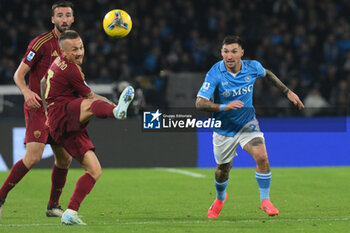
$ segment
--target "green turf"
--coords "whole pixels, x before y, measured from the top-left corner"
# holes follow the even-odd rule
[[[273,169],[273,177],[271,193],[272,201],[280,211],[280,215],[275,217],[269,217],[259,209],[259,198],[254,169],[232,169],[228,190],[228,198],[220,217],[214,220],[208,220],[206,216],[207,210],[216,196],[213,184],[214,169],[180,169],[205,175],[205,178],[196,178],[183,174],[173,173],[159,169],[104,169],[102,176],[91,193],[87,197],[81,207],[80,212],[88,226],[63,226],[57,218],[45,218],[45,210],[49,194],[50,178],[51,170],[44,170],[34,169],[21,181],[9,195],[3,210],[3,217],[0,221],[0,232],[32,233],[51,232],[138,232],[142,233],[155,232],[169,233],[178,232],[206,232],[210,233],[225,232],[270,232],[299,232],[334,232],[341,233],[350,231],[350,187],[349,183],[350,167],[329,168]],[[79,169],[72,169],[69,173],[66,186],[62,194],[61,203],[64,208],[67,204],[74,188],[76,180],[84,172]],[[0,184],[9,173],[0,171]]]

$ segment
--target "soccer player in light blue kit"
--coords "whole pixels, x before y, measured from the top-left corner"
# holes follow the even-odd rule
[[[255,112],[252,101],[253,93],[253,87],[256,79],[262,77],[268,80],[283,92],[290,101],[300,109],[305,108],[297,95],[290,90],[269,70],[264,68],[258,61],[252,60],[240,60],[244,53],[240,37],[236,36],[226,36],[221,49],[222,60],[215,64],[206,75],[205,81],[198,93],[195,107],[199,110],[214,112],[214,118],[222,122],[221,128],[214,129],[213,138],[214,155],[217,165],[215,173],[215,185],[217,193],[216,199],[209,209],[207,214],[208,218],[217,218],[227,197],[225,190],[229,180],[229,173],[232,166],[232,161],[236,155],[236,149],[238,144],[253,157],[256,162],[256,171],[255,175],[257,180],[260,192],[261,209],[270,216],[278,215],[279,211],[271,203],[269,195],[271,179],[271,172],[264,140],[263,133],[260,131],[258,122],[255,117]]]

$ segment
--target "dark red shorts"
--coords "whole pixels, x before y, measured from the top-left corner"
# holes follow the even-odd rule
[[[49,128],[47,124],[46,123],[46,116],[42,107],[38,109],[32,109],[25,104],[24,105],[24,112],[26,128],[26,132],[25,139],[24,143],[34,142],[38,142],[46,144],[47,143],[51,144],[55,144],[52,139],[49,135]]]
[[[53,106],[50,106],[49,111],[49,120],[50,132],[54,140],[56,141],[66,149],[68,153],[78,161],[81,162],[86,152],[90,150],[94,150],[95,148],[91,141],[89,137],[86,129],[87,123],[82,125],[81,125],[79,120],[80,116],[80,111],[81,103],[85,98],[77,98],[65,104]]]

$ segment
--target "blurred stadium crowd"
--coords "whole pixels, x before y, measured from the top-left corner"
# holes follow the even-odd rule
[[[350,0],[256,0],[242,1],[212,0],[139,0],[135,1],[125,0],[74,0],[75,22],[72,27],[81,34],[85,43],[86,55],[83,70],[89,82],[100,83],[110,83],[124,81],[130,82],[143,91],[146,102],[157,104],[158,97],[164,96],[166,75],[161,75],[171,72],[207,72],[215,62],[221,59],[219,49],[224,36],[228,34],[240,35],[244,41],[245,59],[257,59],[267,68],[271,70],[285,83],[300,96],[306,105],[314,107],[341,106],[349,108],[350,96],[349,88],[350,82]],[[2,0],[0,10],[0,35],[1,39],[0,52],[0,84],[13,84],[12,77],[30,41],[38,35],[53,28],[51,21],[51,4],[55,1],[37,0],[16,0],[6,1]],[[110,9],[125,9],[131,15],[133,22],[133,29],[128,37],[121,39],[107,38],[102,29],[102,18]],[[280,98],[280,92],[259,80],[255,88],[255,105],[274,105],[288,108],[289,104],[286,98]]]

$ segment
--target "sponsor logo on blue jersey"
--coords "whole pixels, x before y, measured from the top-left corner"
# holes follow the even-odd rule
[[[244,95],[248,93],[252,92],[253,88],[253,85],[255,84],[250,84],[250,85],[242,87],[242,88],[232,90],[232,97],[237,96]],[[229,91],[225,90],[222,94],[222,96],[226,97],[227,98],[231,96],[231,93]]]

